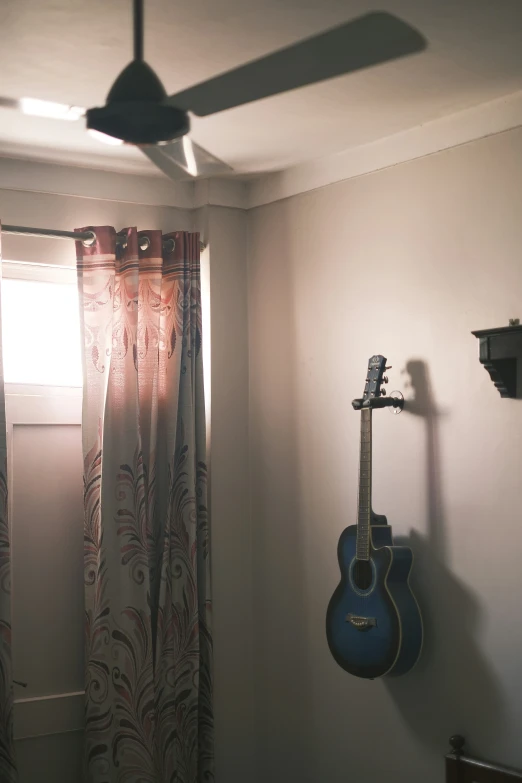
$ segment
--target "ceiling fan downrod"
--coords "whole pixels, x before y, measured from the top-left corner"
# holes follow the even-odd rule
[[[87,110],[86,117],[88,128],[131,144],[140,146],[166,144],[185,135],[190,130],[190,121],[186,111],[166,102],[167,94],[163,85],[156,73],[143,59],[143,0],[134,0],[133,7],[134,31],[134,58],[119,75],[110,90],[105,106]]]
[[[144,51],[144,21],[143,0],[134,0],[133,14],[134,20],[133,31],[134,29],[134,60],[138,61],[143,61]]]

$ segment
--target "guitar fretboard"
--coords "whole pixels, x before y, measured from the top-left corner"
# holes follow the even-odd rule
[[[372,412],[369,408],[361,410],[360,460],[359,475],[358,514],[356,549],[356,557],[360,560],[369,560],[370,554],[370,530],[371,496],[372,452]]]

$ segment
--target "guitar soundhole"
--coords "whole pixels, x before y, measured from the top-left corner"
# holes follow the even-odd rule
[[[356,560],[353,571],[353,579],[356,586],[361,590],[366,590],[372,585],[372,571],[371,562],[366,560]]]

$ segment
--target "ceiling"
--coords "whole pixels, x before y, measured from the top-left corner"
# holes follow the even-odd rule
[[[521,0],[384,0],[376,4],[357,0],[145,0],[145,57],[163,80],[169,94],[371,10],[388,10],[422,31],[429,43],[428,51],[415,56],[207,117],[192,119],[192,138],[243,174],[276,170],[364,144],[522,89],[522,4]],[[114,78],[131,58],[131,0],[0,0],[0,95],[13,98],[32,97],[85,106],[101,105]],[[71,123],[28,117],[0,108],[0,155],[70,162],[86,166],[153,173],[155,167],[134,148],[112,148],[95,141],[86,134],[82,122]]]

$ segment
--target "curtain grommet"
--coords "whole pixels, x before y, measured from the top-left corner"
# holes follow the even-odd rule
[[[96,240],[96,235],[95,233],[91,231],[92,232],[85,232],[90,234],[89,238],[81,240],[84,247],[91,247],[95,244]]]
[[[170,253],[174,252],[176,245],[176,243],[174,239],[170,238],[163,243],[163,248],[164,252]]]

